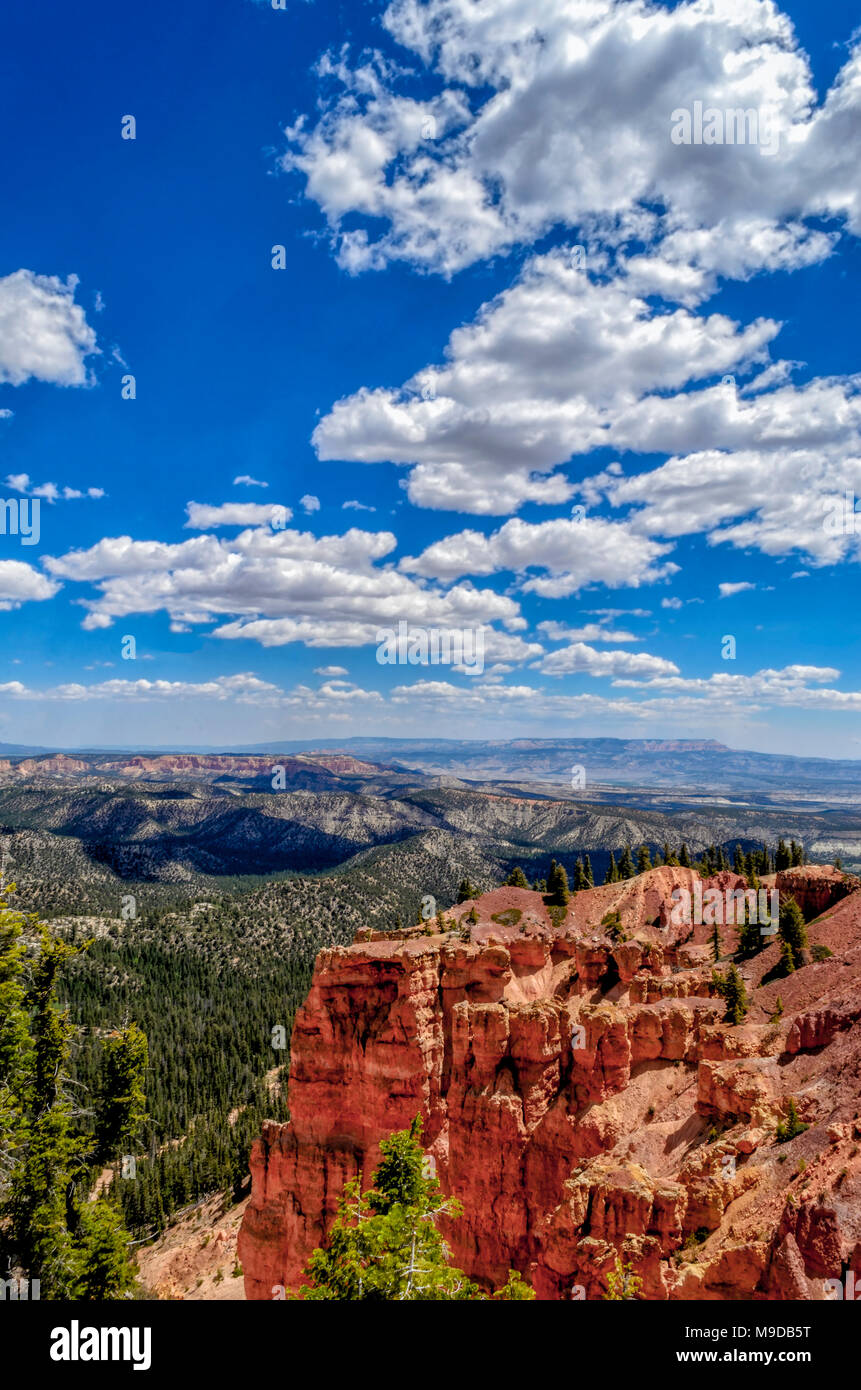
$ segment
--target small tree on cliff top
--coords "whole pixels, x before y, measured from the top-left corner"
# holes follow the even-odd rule
[[[552,860],[549,874],[547,880],[547,886],[546,901],[549,906],[566,906],[570,897],[570,893],[567,875],[564,866]]]
[[[373,1188],[363,1193],[360,1178],[346,1184],[325,1248],[316,1249],[307,1262],[301,1296],[309,1300],[388,1301],[483,1301],[487,1296],[462,1271],[447,1264],[448,1248],[436,1224],[441,1217],[456,1218],[463,1212],[458,1200],[444,1197],[437,1179],[425,1174],[421,1137],[422,1123],[418,1116],[409,1130],[396,1133],[380,1144],[381,1160],[372,1177]],[[535,1296],[518,1274],[511,1270],[508,1283],[493,1296],[507,1300],[526,1300]]]

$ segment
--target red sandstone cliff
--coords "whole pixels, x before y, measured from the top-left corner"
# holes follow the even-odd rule
[[[306,1257],[323,1236],[345,1181],[375,1167],[380,1139],[423,1114],[425,1139],[444,1189],[460,1197],[465,1214],[447,1230],[453,1261],[485,1284],[501,1284],[515,1267],[533,1283],[539,1298],[601,1297],[618,1253],[633,1263],[649,1299],[791,1299],[823,1296],[824,1280],[861,1270],[861,1045],[857,1026],[861,955],[861,897],[856,883],[831,870],[795,870],[781,876],[782,892],[796,891],[806,910],[825,911],[810,927],[811,941],[829,947],[834,955],[783,980],[768,980],[779,955],[774,943],[742,967],[752,1004],[744,1025],[729,1027],[710,981],[709,926],[673,926],[668,911],[674,886],[693,888],[692,872],[662,867],[627,882],[579,893],[556,924],[538,893],[505,887],[478,900],[479,923],[465,923],[471,902],[450,911],[454,932],[427,936],[415,928],[394,939],[369,932],[352,947],[321,952],[308,998],[296,1021],[292,1043],[289,1125],[267,1124],[251,1155],[252,1193],[238,1241],[248,1298],[271,1298],[277,1286],[297,1287]],[[791,1096],[810,1129],[786,1145],[774,1138]],[[622,929],[615,940],[600,923],[618,910]],[[734,875],[723,874],[712,886],[740,887]],[[722,929],[724,950],[734,949],[734,928]]]

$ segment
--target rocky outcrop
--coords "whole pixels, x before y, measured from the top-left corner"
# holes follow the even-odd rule
[[[759,985],[765,966],[744,962],[752,1010],[741,1026],[726,1024],[706,948],[709,927],[675,925],[659,910],[674,886],[691,882],[691,871],[660,868],[629,882],[582,892],[555,919],[535,892],[506,888],[451,910],[437,935],[411,929],[322,953],[292,1037],[289,1125],[267,1124],[251,1155],[252,1190],[238,1242],[248,1298],[270,1298],[299,1285],[308,1254],[323,1240],[345,1182],[359,1174],[369,1184],[380,1140],[422,1114],[426,1146],[444,1190],[460,1198],[464,1214],[445,1229],[453,1260],[488,1288],[505,1281],[509,1268],[522,1271],[542,1299],[601,1298],[619,1258],[633,1267],[644,1298],[815,1298],[861,1243],[861,1166],[855,1134],[861,1054],[856,1030],[842,1026],[847,985],[861,978],[861,929],[854,895],[830,906],[848,945],[840,967],[810,964],[782,982],[776,1022],[774,984]],[[784,1145],[776,1139],[791,1096],[807,1129]]]
[[[807,866],[781,871],[776,875],[775,884],[782,901],[791,896],[795,898],[808,922],[839,902],[850,893],[858,891],[858,881],[847,876],[830,866]]]

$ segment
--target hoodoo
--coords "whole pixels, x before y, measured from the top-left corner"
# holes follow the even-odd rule
[[[417,927],[390,935],[361,931],[351,947],[322,951],[292,1038],[289,1124],[267,1124],[252,1153],[252,1193],[238,1242],[248,1298],[265,1300],[299,1284],[307,1255],[323,1240],[345,1182],[359,1174],[368,1182],[383,1138],[420,1115],[443,1189],[462,1201],[465,1213],[445,1231],[455,1263],[488,1288],[504,1282],[511,1268],[522,1272],[541,1299],[601,1298],[619,1258],[633,1267],[647,1299],[789,1299],[830,1297],[828,1281],[861,1276],[861,1039],[857,1026],[861,960],[861,884],[835,870],[807,867],[782,873],[768,885],[797,898],[809,919],[810,950],[792,975],[780,975],[780,942],[770,935],[756,954],[735,957],[749,1006],[741,1022],[727,1022],[727,1000],[714,976],[711,926],[672,922],[673,890],[693,891],[695,874],[686,868],[660,867],[623,882],[578,892],[565,908],[549,908],[538,893],[508,886],[450,909],[442,930]],[[736,926],[722,928],[723,970],[738,946]],[[725,872],[703,885],[727,892],[745,883]]]

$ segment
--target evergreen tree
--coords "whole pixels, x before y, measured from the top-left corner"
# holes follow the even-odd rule
[[[778,843],[775,859],[775,868],[778,873],[791,867],[792,859],[791,852],[787,847],[782,837]]]
[[[96,1161],[106,1163],[120,1152],[129,1152],[139,1139],[146,1116],[146,1102],[144,1086],[148,1060],[147,1039],[137,1024],[131,1023],[107,1039],[104,1045],[102,1084],[97,1106],[95,1126]]]
[[[740,875],[745,875],[745,856],[741,846],[738,842],[734,848],[733,859],[733,868],[736,873]]]
[[[90,1142],[79,1124],[86,1114],[73,1096],[69,1059],[74,1031],[67,1010],[57,1003],[59,979],[67,961],[91,945],[73,946],[55,937],[45,924],[14,912],[0,899],[0,1120],[0,1256],[24,1270],[27,1278],[40,1280],[42,1298],[56,1300],[117,1297],[131,1289],[134,1276],[128,1256],[128,1235],[116,1210],[105,1198],[87,1201],[92,1181]],[[141,1108],[136,1086],[129,1105],[111,1090],[105,1114],[120,1126]],[[24,977],[22,945],[27,934],[29,973]]]
[[[585,855],[584,870],[585,885],[588,889],[594,887],[594,881],[593,872],[589,855]]]
[[[316,1249],[308,1260],[301,1294],[306,1300],[393,1301],[483,1301],[487,1296],[461,1271],[446,1264],[448,1249],[437,1224],[441,1218],[456,1219],[463,1210],[458,1200],[444,1198],[437,1180],[424,1174],[421,1144],[421,1121],[418,1117],[409,1130],[397,1133],[380,1143],[381,1160],[372,1177],[373,1188],[363,1194],[359,1178],[347,1184],[339,1201],[336,1219],[328,1234],[326,1247]],[[518,1274],[510,1271],[508,1284],[494,1296],[504,1299],[525,1300],[535,1296]]]
[[[725,975],[716,970],[712,973],[712,981],[726,1004],[725,1021],[735,1025],[742,1023],[748,1011],[748,1004],[746,991],[742,977],[733,963]]]
[[[794,954],[791,947],[787,941],[781,939],[780,946],[780,972],[784,975],[789,975],[795,972],[796,968],[796,964]]]
[[[583,890],[587,885],[582,858],[578,857],[575,863],[573,876],[572,891],[577,892]]]
[[[715,922],[712,929],[711,942],[712,953],[715,964],[720,960],[722,952],[722,942],[718,923]]]
[[[763,941],[759,925],[756,919],[757,914],[750,911],[746,902],[743,908],[742,921],[739,925],[738,940],[738,948],[741,955],[745,957],[750,957],[756,954],[762,949]]]
[[[809,1125],[802,1123],[799,1116],[796,1103],[794,1098],[789,1099],[786,1121],[778,1122],[776,1129],[776,1140],[780,1143],[788,1142],[808,1129]]]
[[[619,875],[613,851],[611,849],[610,858],[604,881],[605,884],[614,883],[619,880]]]
[[[633,1264],[629,1262],[624,1264],[617,1254],[615,1261],[615,1268],[609,1273],[607,1292],[603,1295],[605,1301],[637,1301],[642,1286],[642,1279],[633,1273]]]
[[[782,945],[781,958],[784,964],[792,963],[792,969],[797,969],[802,963],[801,954],[808,946],[808,937],[803,915],[794,897],[790,897],[781,902],[778,929]]]
[[[646,843],[642,843],[639,848],[637,858],[637,873],[643,873],[652,868],[649,849]]]
[[[479,892],[471,883],[468,878],[464,878],[461,882],[458,888],[456,903],[459,904],[477,897]]]
[[[686,843],[682,843],[678,858],[680,867],[692,868],[692,864]]]
[[[505,886],[510,886],[528,889],[529,884],[523,871],[518,865],[509,875],[505,882]]]
[[[636,875],[636,871],[633,860],[630,845],[626,844],[618,864],[618,874],[620,880],[626,880],[632,878]]]
[[[551,860],[550,870],[547,880],[546,901],[549,906],[566,906],[570,897],[567,875],[563,865],[559,864],[555,860]]]

